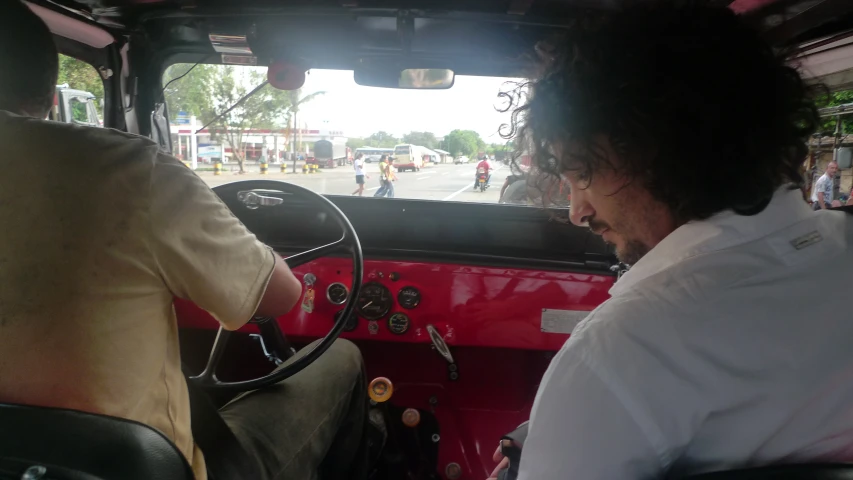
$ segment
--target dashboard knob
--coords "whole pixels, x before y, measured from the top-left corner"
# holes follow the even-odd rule
[[[416,427],[419,423],[421,418],[418,410],[413,408],[407,408],[402,415],[402,423],[406,426],[411,428]]]
[[[389,400],[393,393],[393,384],[387,377],[378,377],[373,379],[368,386],[368,396],[374,401],[378,403],[383,403]]]
[[[445,472],[445,476],[450,480],[456,480],[460,478],[462,474],[462,470],[460,464],[453,462],[455,463],[450,463],[446,465]]]

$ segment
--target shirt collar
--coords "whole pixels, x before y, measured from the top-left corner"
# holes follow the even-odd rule
[[[801,189],[792,190],[786,185],[777,190],[768,206],[761,212],[753,216],[739,215],[730,210],[719,213],[705,220],[689,222],[673,231],[644,256],[612,286],[609,292],[612,297],[626,291],[642,280],[696,255],[722,250],[753,241],[797,222],[814,213],[803,199]]]

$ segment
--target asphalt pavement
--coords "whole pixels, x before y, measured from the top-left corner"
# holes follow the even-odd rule
[[[418,172],[397,172],[397,180],[394,184],[396,198],[400,198],[487,203],[498,203],[500,190],[510,169],[499,164],[492,173],[491,187],[484,192],[473,189],[476,163],[458,165],[448,164],[427,165]],[[287,173],[280,173],[280,164],[270,164],[268,174],[261,176],[258,165],[247,165],[247,173],[241,174],[225,170],[222,175],[216,176],[211,172],[197,172],[200,177],[212,187],[235,181],[255,179],[279,180],[306,187],[317,193],[336,195],[351,195],[357,187],[353,167],[349,165],[330,169],[320,169],[318,173],[303,174],[299,164],[297,173],[291,173],[291,166],[287,165]],[[373,196],[380,187],[378,164],[373,163],[365,165],[366,174],[364,196]],[[232,166],[226,164],[226,169]]]

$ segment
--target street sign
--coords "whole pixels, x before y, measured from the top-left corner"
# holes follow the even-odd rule
[[[222,146],[218,144],[199,144],[198,149],[198,157],[203,158],[222,158]]]
[[[189,124],[190,122],[190,116],[186,113],[188,112],[181,111],[177,113],[176,120],[176,124]]]

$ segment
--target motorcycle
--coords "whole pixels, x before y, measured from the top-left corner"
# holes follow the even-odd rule
[[[489,186],[487,175],[482,167],[481,169],[478,169],[477,175],[479,188],[481,192],[485,192],[485,191]]]

